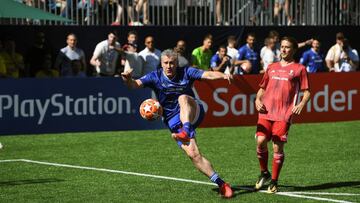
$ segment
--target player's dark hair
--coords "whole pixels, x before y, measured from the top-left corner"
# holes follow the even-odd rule
[[[213,40],[213,36],[211,34],[207,34],[207,36],[206,34],[203,40],[204,40],[204,41],[208,39]]]
[[[131,35],[136,35],[137,36],[138,35],[136,31],[134,30],[132,30],[128,32],[127,36],[129,37]]]
[[[114,35],[118,38],[118,32],[116,30],[113,30],[109,31],[109,34],[113,34]]]
[[[220,49],[224,49],[227,50],[227,47],[224,45],[220,45],[218,49],[220,52]]]
[[[252,37],[256,38],[256,36],[254,32],[251,32],[247,34],[247,38],[251,36]]]
[[[293,49],[295,49],[295,52],[298,48],[298,43],[296,39],[292,37],[288,37],[286,36],[282,38],[281,41],[285,40],[286,41],[290,42],[292,46]]]

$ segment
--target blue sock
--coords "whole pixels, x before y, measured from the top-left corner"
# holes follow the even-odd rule
[[[183,128],[186,133],[187,133],[190,138],[194,138],[195,134],[195,132],[190,122],[186,122],[183,124]]]
[[[209,177],[211,181],[215,183],[220,187],[225,183],[219,176],[215,171],[213,174],[214,175],[212,175]]]

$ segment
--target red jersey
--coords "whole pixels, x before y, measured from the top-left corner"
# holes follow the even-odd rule
[[[291,122],[292,110],[296,103],[299,90],[304,90],[309,89],[308,77],[307,75],[306,68],[302,65],[297,63],[293,63],[283,66],[278,62],[269,65],[267,69],[259,86],[265,90],[265,92],[262,98],[262,101],[265,106],[266,112],[264,113],[259,113],[259,118],[261,118],[273,121],[284,121],[289,123]]]

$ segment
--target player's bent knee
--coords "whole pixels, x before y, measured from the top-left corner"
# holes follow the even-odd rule
[[[266,145],[268,141],[266,137],[267,136],[257,136],[257,140],[255,141],[257,141],[257,145],[260,146],[266,146]]]
[[[180,95],[178,99],[179,103],[189,102],[187,101],[191,98],[189,96],[185,95]]]

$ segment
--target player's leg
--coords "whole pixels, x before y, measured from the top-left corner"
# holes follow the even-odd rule
[[[256,135],[257,149],[256,148],[257,153],[257,157],[259,161],[260,169],[260,174],[258,179],[255,185],[255,189],[260,190],[266,182],[270,181],[271,175],[269,171],[268,170],[268,149],[267,144],[271,138],[271,134],[272,122],[268,120],[259,118],[258,120],[257,127]]]
[[[272,179],[270,184],[268,188],[268,193],[274,193],[278,191],[278,187],[277,186],[278,180],[284,161],[285,157],[284,150],[284,145],[287,141],[288,132],[290,125],[291,124],[281,121],[277,121],[275,122],[274,122],[272,131],[273,137],[272,136],[273,142],[273,152],[274,152],[272,164]]]
[[[182,125],[182,130],[178,133],[173,134],[173,137],[178,140],[184,141],[185,142],[189,142],[190,138],[193,138],[195,135],[195,131],[191,122],[195,119],[200,110],[200,108],[195,99],[190,96],[186,95],[180,95],[178,99],[180,110],[180,118]]]
[[[211,181],[215,183],[219,186],[220,192],[224,197],[228,198],[232,197],[233,193],[233,192],[229,184],[225,183],[214,170],[211,164],[206,158],[202,156],[198,148],[195,138],[192,138],[189,145],[183,144],[182,143],[181,147],[185,152],[192,162],[197,169],[208,177]]]

